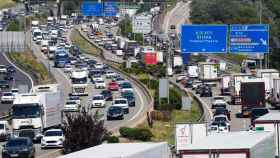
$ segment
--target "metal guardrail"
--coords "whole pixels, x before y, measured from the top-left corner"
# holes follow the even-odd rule
[[[117,68],[116,64],[121,64],[121,63],[108,59],[107,60],[103,53],[103,52],[107,50],[105,50],[102,48],[98,46],[93,42],[91,41],[82,34],[80,29],[75,28],[75,30],[79,32],[79,35],[83,38],[89,43],[93,46],[99,49],[101,52],[100,56],[91,54],[102,59],[104,63],[111,67],[113,69],[124,75],[138,87],[142,89],[147,99],[148,97],[148,112],[152,111],[154,106],[154,99],[150,93],[148,88],[141,82],[136,78],[128,73],[122,70],[118,67]],[[147,119],[146,113],[145,115],[138,119],[138,121],[131,126],[134,127],[146,120]],[[119,132],[117,131],[117,127],[116,129],[112,129],[113,132]]]

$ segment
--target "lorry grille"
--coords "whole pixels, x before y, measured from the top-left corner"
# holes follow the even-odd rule
[[[19,133],[19,137],[28,137],[32,139],[35,137],[35,134],[33,130],[21,130]]]

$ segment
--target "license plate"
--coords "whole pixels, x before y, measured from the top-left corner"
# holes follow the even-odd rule
[[[9,156],[14,157],[18,157],[20,155],[16,154],[12,154]]]

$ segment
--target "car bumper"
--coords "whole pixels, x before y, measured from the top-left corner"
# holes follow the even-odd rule
[[[79,112],[79,109],[75,108],[64,108],[63,111],[66,112]]]
[[[41,143],[41,148],[62,148],[63,147],[63,143],[58,142],[54,143],[49,143],[45,142],[47,143]]]

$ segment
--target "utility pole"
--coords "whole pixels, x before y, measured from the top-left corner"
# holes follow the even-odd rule
[[[262,0],[259,0],[259,24],[262,24]],[[266,54],[264,52],[263,57],[262,59],[261,56],[262,55],[258,55],[256,56],[260,56],[260,67],[262,70],[263,66],[263,58],[264,60],[265,64],[264,62],[266,68],[266,57],[265,59]]]

